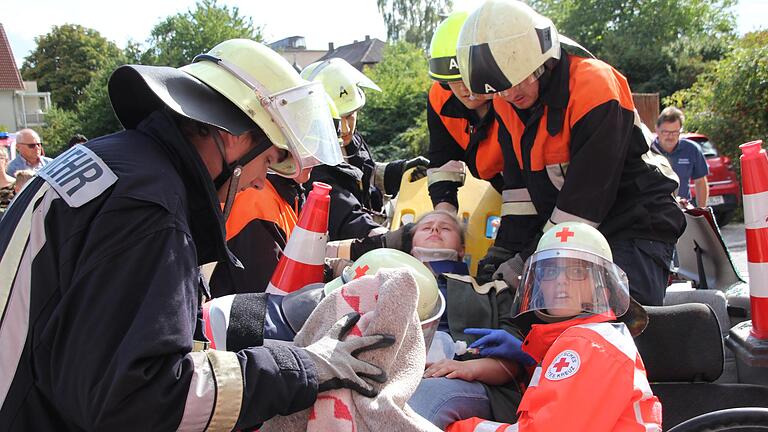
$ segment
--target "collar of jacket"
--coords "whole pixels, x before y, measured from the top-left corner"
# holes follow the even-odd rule
[[[189,224],[197,253],[199,266],[211,262],[228,261],[239,268],[243,266],[227,247],[225,240],[225,224],[219,200],[211,177],[198,153],[180,132],[170,115],[165,110],[157,110],[142,121],[135,129],[140,132],[150,136],[166,153],[186,187],[188,202]]]
[[[539,363],[541,362],[551,346],[564,331],[571,327],[582,324],[606,322],[616,320],[615,315],[611,312],[603,314],[582,316],[560,322],[544,324],[533,324],[523,343],[522,349]]]
[[[562,130],[564,119],[564,112],[569,102],[570,94],[569,86],[570,84],[570,59],[568,54],[563,51],[563,55],[552,70],[545,73],[540,80],[542,87],[539,101],[548,107],[547,116],[547,130],[550,136],[555,136]]]
[[[298,207],[297,214],[303,205],[305,197],[305,190],[303,186],[292,179],[287,178],[274,174],[268,174],[267,178],[284,201],[293,207],[295,205]]]

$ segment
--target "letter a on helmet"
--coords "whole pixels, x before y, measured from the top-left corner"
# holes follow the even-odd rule
[[[440,23],[436,28],[430,43],[429,54],[429,74],[432,79],[441,82],[448,82],[461,80],[460,70],[458,61],[456,57],[456,46],[461,28],[469,15],[467,11],[459,11],[453,13]]]
[[[337,58],[333,58],[308,65],[300,74],[305,80],[321,83],[325,90],[332,98],[341,115],[345,116],[363,107],[365,103],[365,95],[361,87],[372,89],[376,91],[382,91],[373,81],[343,59]]]
[[[473,93],[482,94],[506,90],[522,82],[550,59],[559,59],[561,54],[560,42],[557,30],[551,20],[537,13],[523,2],[516,0],[487,0],[482,6],[469,15],[460,32],[457,47],[457,56],[464,83]]]

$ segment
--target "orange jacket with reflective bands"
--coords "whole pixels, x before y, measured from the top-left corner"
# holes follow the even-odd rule
[[[436,82],[432,86],[429,93],[428,114],[427,118],[430,134],[430,144],[428,156],[430,160],[429,168],[435,169],[452,160],[464,161],[474,176],[491,182],[500,191],[503,185],[500,174],[503,168],[503,158],[497,138],[498,128],[492,106],[484,118],[479,118],[474,111],[467,108],[453,93]],[[452,181],[449,177],[431,174],[438,171],[430,170],[429,181],[429,190],[434,205],[446,201],[458,207],[456,193],[460,182],[457,178]]]
[[[600,322],[611,318],[594,316],[586,319],[570,320],[560,323],[533,326],[524,343],[525,350],[540,362],[518,408],[519,422],[511,425],[474,418],[453,423],[447,430],[451,432],[512,431],[536,432],[541,431],[590,431],[641,432],[661,431],[662,414],[660,401],[652,394],[643,363],[627,327],[622,323]],[[540,345],[533,349],[527,348],[533,343]]]
[[[580,221],[598,228],[609,240],[623,238],[640,238],[674,243],[684,229],[684,218],[671,196],[678,184],[667,162],[663,157],[651,151],[649,137],[636,112],[627,80],[617,71],[602,61],[569,55],[563,57],[553,69],[540,78],[539,103],[526,110],[520,110],[500,97],[493,100],[499,123],[499,140],[504,156],[504,182],[502,221],[495,244],[513,252],[525,251],[524,257],[533,250],[540,233],[547,223],[555,224],[567,221]]]

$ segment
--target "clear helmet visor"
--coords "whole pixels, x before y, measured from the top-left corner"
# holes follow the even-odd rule
[[[311,82],[301,86],[270,95],[268,109],[280,126],[286,136],[291,157],[269,167],[271,171],[283,176],[292,177],[298,174],[301,170],[322,164],[329,165],[337,165],[343,160],[338,142],[337,129],[330,115],[328,104],[322,85],[316,82]],[[329,111],[329,116],[318,116],[317,112]]]
[[[627,276],[620,268],[610,261],[590,253],[576,250],[555,249],[542,251],[532,255],[526,263],[521,283],[512,306],[512,314],[516,317],[531,311],[536,311],[547,316],[558,317],[571,317],[583,314],[600,314],[611,311],[618,317],[627,312],[630,300]]]

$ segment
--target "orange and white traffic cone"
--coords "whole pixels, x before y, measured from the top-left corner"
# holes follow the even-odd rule
[[[309,284],[323,282],[325,250],[328,238],[327,233],[331,186],[320,182],[314,182],[313,187],[299,216],[299,220],[288,241],[282,256],[266,290],[270,294],[284,295],[300,289]]]
[[[745,143],[741,145],[742,154],[740,158],[742,170],[742,184],[747,251],[752,325],[751,335],[762,340],[768,339],[768,158],[762,147],[762,140]]]

